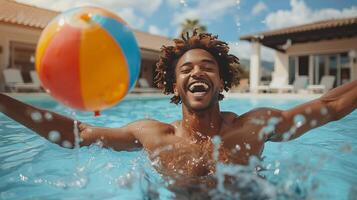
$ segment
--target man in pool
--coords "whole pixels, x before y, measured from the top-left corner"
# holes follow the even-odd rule
[[[120,128],[109,128],[95,127],[79,122],[80,146],[86,146],[100,141],[103,146],[117,150],[131,150],[143,148],[148,152],[152,160],[159,159],[159,164],[158,168],[161,173],[173,176],[185,175],[191,177],[200,177],[214,173],[216,161],[212,156],[213,148],[211,139],[215,136],[220,136],[219,153],[218,160],[223,163],[248,164],[250,157],[254,156],[260,158],[265,142],[270,141],[278,142],[290,140],[300,136],[309,130],[340,119],[357,108],[357,79],[330,91],[317,99],[287,110],[281,110],[270,108],[257,108],[241,115],[230,112],[220,112],[219,101],[223,99],[222,90],[228,91],[233,85],[238,83],[238,58],[230,54],[228,45],[211,34],[193,32],[193,34],[184,36],[180,39],[174,39],[175,46],[162,46],[162,55],[157,64],[155,81],[165,94],[173,94],[171,102],[177,104],[182,103],[182,118],[170,124],[151,119],[145,119],[133,122]],[[50,131],[57,130],[60,134],[60,138],[53,140],[57,145],[74,146],[75,138],[73,133],[75,120],[46,110],[33,107],[1,94],[0,99],[0,109],[3,113],[48,139]],[[40,120],[33,120],[30,115],[34,112],[43,116]]]

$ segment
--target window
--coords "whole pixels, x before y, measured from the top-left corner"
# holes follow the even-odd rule
[[[298,59],[298,75],[301,76],[308,76],[309,74],[309,56],[299,56]]]
[[[11,41],[10,44],[10,68],[16,68],[21,70],[22,76],[25,83],[27,82],[31,82],[30,71],[35,69],[35,63],[34,65],[35,59],[35,54],[36,44],[32,44],[19,42]]]
[[[350,81],[351,76],[351,72],[350,59],[347,52],[342,52],[344,53],[321,54],[314,55],[315,59],[314,66],[314,79],[313,83],[315,84],[319,84],[320,82],[322,77],[326,75],[334,76],[335,78],[335,83],[334,85],[335,87]]]

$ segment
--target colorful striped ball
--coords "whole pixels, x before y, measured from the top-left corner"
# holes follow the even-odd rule
[[[64,104],[75,109],[86,111],[99,111],[112,106],[119,102],[134,86],[140,70],[140,50],[133,33],[123,20],[114,14],[101,8],[93,7],[79,7],[67,11],[61,14],[51,21],[42,33],[36,51],[36,69],[43,86],[55,99]]]

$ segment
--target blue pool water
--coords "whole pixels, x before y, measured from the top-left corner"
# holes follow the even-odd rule
[[[173,194],[167,189],[163,177],[154,170],[149,159],[144,151],[130,152],[118,152],[108,149],[103,149],[95,145],[73,150],[63,148],[51,143],[6,117],[0,113],[0,199],[148,199],[149,194],[157,194],[153,199],[171,199]],[[281,143],[267,143],[263,154],[265,159],[261,163],[267,170],[261,172],[266,178],[259,187],[253,184],[246,186],[253,188],[255,194],[260,193],[271,199],[341,199],[351,200],[357,198],[357,112],[355,111],[341,120],[313,130],[293,141]],[[145,118],[152,118],[169,123],[181,117],[181,108],[169,103],[169,99],[165,97],[146,97],[128,98],[110,110],[104,111],[99,118],[94,118],[92,113],[75,113],[50,99],[41,97],[31,98],[20,98],[28,103],[76,118],[84,122],[99,126],[114,127],[122,126],[134,120]],[[221,109],[241,114],[257,107],[272,107],[282,109],[287,109],[306,101],[308,99],[296,99],[292,100],[271,98],[232,98],[221,101]],[[223,166],[217,169],[220,174],[232,170],[231,166]],[[212,192],[220,192],[219,188]]]

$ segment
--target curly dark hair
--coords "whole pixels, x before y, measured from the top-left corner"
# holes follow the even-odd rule
[[[189,50],[194,49],[203,49],[209,52],[216,60],[218,64],[219,68],[220,77],[224,82],[224,90],[227,91],[234,85],[239,85],[239,59],[235,56],[231,54],[228,54],[229,50],[228,44],[222,41],[218,40],[218,36],[213,35],[209,33],[199,33],[195,30],[193,30],[191,37],[187,31],[185,35],[182,33],[182,39],[174,39],[174,46],[162,46],[161,51],[161,55],[159,60],[156,64],[156,67],[154,81],[158,88],[163,90],[163,94],[170,94],[174,93],[173,84],[176,82],[175,71],[176,64],[178,60],[183,54]],[[183,102],[179,96],[174,95],[171,99],[171,103],[177,104]],[[223,94],[219,94],[219,100],[222,100],[224,98]]]

